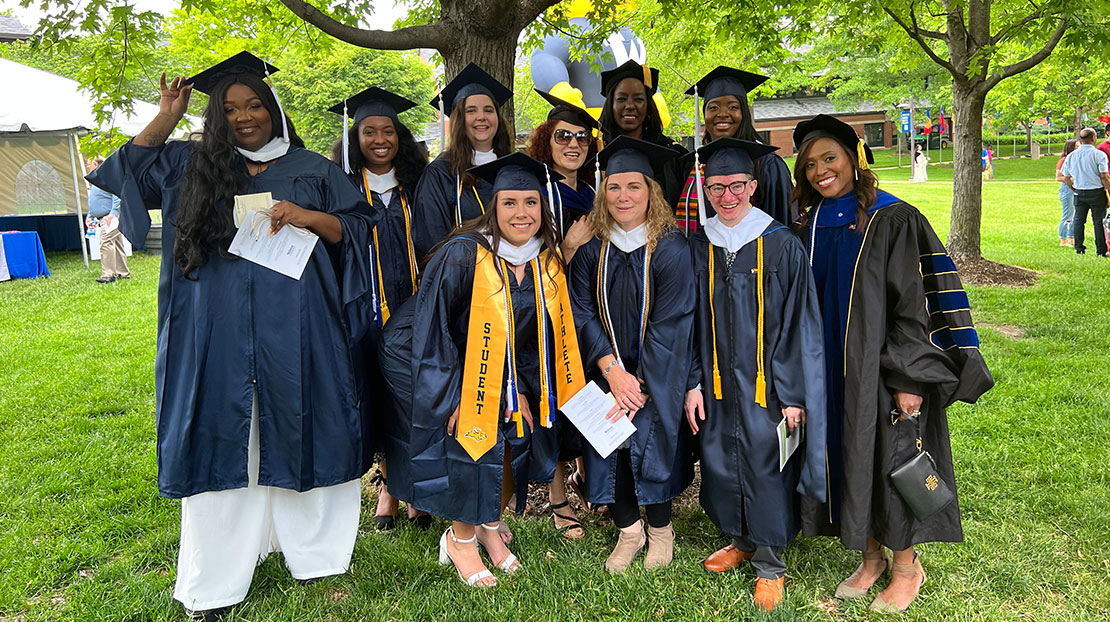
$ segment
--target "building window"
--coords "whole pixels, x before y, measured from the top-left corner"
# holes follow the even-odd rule
[[[883,147],[885,144],[884,135],[886,122],[878,122],[876,123],[866,123],[864,126],[864,139],[868,146],[875,147]]]
[[[763,130],[761,131],[757,131],[758,140],[765,144],[771,144],[771,134],[770,130]]]
[[[65,213],[67,209],[65,188],[60,174],[49,164],[40,160],[33,160],[24,164],[16,175],[15,186],[15,197],[18,214],[38,214]]]

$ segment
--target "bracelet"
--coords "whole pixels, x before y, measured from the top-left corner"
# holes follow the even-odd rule
[[[602,372],[603,379],[607,376],[613,366],[617,364],[617,360],[615,357],[614,360],[609,363]]]

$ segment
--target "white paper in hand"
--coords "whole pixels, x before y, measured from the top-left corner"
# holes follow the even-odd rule
[[[605,417],[616,402],[610,393],[604,393],[595,382],[591,381],[567,401],[560,410],[577,428],[602,458],[606,458],[637,430],[635,426],[627,417],[621,416],[614,423]]]
[[[790,457],[798,448],[804,435],[804,426],[799,426],[794,433],[788,436],[788,430],[786,420],[784,417],[777,427],[777,431],[779,446],[779,470],[782,471]]]
[[[285,224],[276,234],[269,234],[270,220],[269,211],[252,211],[246,213],[229,248],[229,252],[260,265],[295,279],[300,279],[319,237],[306,229]]]

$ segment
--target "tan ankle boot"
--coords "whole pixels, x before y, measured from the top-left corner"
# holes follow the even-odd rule
[[[605,562],[605,570],[611,573],[620,573],[626,570],[634,558],[643,548],[645,544],[645,537],[642,521],[638,521],[629,527],[621,528],[617,543],[612,552]]]
[[[674,530],[672,523],[660,528],[656,528],[648,525],[646,529],[648,546],[648,550],[645,556],[644,564],[645,570],[651,570],[669,565],[673,557]]]

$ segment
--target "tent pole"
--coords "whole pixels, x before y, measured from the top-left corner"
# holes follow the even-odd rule
[[[89,259],[85,241],[85,224],[80,201],[79,180],[77,169],[78,156],[77,153],[77,143],[76,132],[69,134],[71,140],[68,141],[71,163],[71,169],[73,176],[73,185],[75,196],[75,203],[79,229],[79,239],[86,271],[89,271]]]

